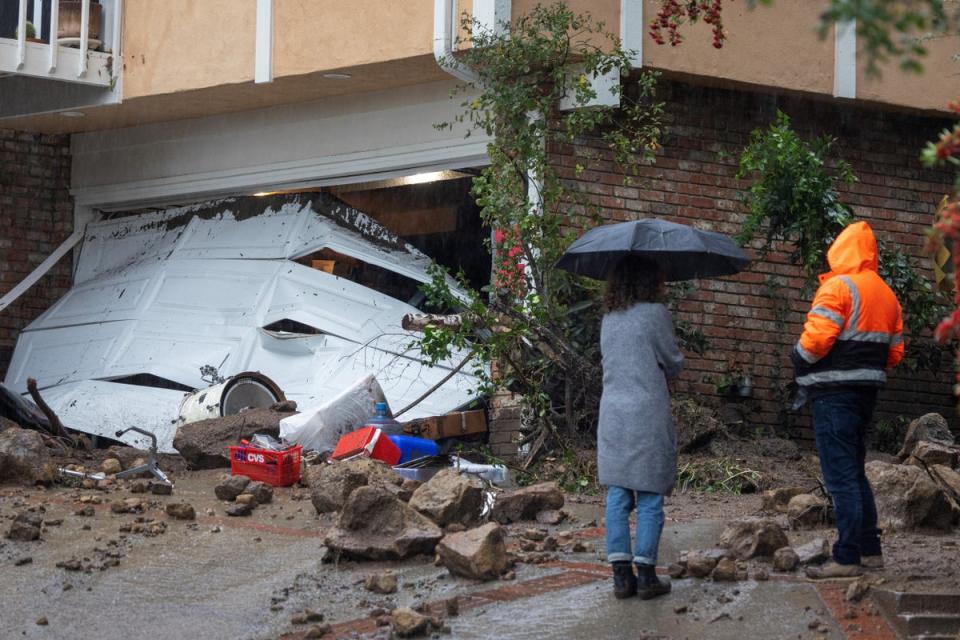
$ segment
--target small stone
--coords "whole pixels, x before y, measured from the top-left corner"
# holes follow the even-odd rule
[[[526,529],[520,535],[525,539],[535,541],[543,541],[547,536],[547,532],[543,530],[539,529]]]
[[[142,481],[138,481],[131,484],[129,491],[134,494],[146,493],[148,489],[147,483]]]
[[[296,625],[302,625],[307,624],[308,620],[306,613],[298,613],[291,616],[290,620],[291,624]]]
[[[775,551],[773,558],[773,567],[775,571],[782,572],[790,572],[795,570],[799,562],[798,554],[790,547],[784,547]]]
[[[223,479],[215,488],[215,494],[218,499],[226,501],[232,501],[243,492],[251,481],[247,476],[230,476]]]
[[[827,560],[831,554],[830,546],[828,542],[825,538],[817,538],[806,544],[800,546],[795,549],[800,564],[804,565],[821,563]]]
[[[251,508],[255,507],[259,504],[254,495],[249,493],[244,493],[237,496],[235,500],[237,504],[249,505]]]
[[[242,517],[251,515],[252,511],[251,507],[246,504],[234,504],[227,507],[226,512],[227,516],[238,517]]]
[[[383,595],[392,594],[397,592],[398,584],[397,576],[389,572],[384,573],[372,574],[365,579],[365,588],[369,591]]]
[[[257,504],[267,504],[272,502],[274,494],[274,491],[272,486],[264,482],[258,481],[248,483],[244,490],[244,494],[252,494]]]
[[[723,581],[728,582],[737,581],[737,569],[736,562],[731,558],[722,558],[717,564],[711,575],[714,581],[719,582]]]
[[[512,570],[508,570],[501,576],[501,580],[507,581],[511,581],[516,579],[516,573]]]
[[[82,564],[80,560],[76,558],[72,558],[69,560],[60,562],[56,564],[56,567],[61,568],[67,571],[79,571],[83,569]]]
[[[868,592],[871,586],[870,582],[866,577],[862,577],[850,583],[845,593],[845,600],[849,602],[859,602]]]
[[[688,574],[695,578],[705,578],[713,571],[720,559],[716,553],[709,551],[690,551],[687,555],[686,569]]]
[[[323,613],[310,609],[305,609],[304,614],[308,622],[323,622],[325,617]]]
[[[536,516],[536,520],[539,524],[548,525],[560,525],[566,518],[566,512],[561,510],[551,509],[538,512]]]
[[[11,526],[6,535],[7,539],[18,541],[33,541],[40,539],[40,530],[39,526],[33,526],[27,522],[19,521],[14,521]]]
[[[331,632],[332,628],[330,624],[323,624],[321,625],[315,625],[306,631],[303,637],[309,640],[321,638]]]
[[[821,621],[817,619],[813,619],[807,624],[808,629],[818,629],[821,625]]]
[[[101,470],[105,473],[109,475],[113,475],[123,470],[121,462],[115,458],[107,458],[102,462],[101,466]]]
[[[165,510],[168,515],[176,519],[185,520],[194,520],[196,517],[196,513],[194,507],[187,503],[167,503]]]
[[[23,566],[32,563],[33,561],[32,557],[28,556],[18,558],[14,563],[14,566]]]
[[[47,618],[45,617],[41,617],[36,620],[36,625],[41,626],[47,626],[49,623]]]
[[[451,617],[455,617],[459,615],[460,606],[459,599],[456,595],[454,597],[447,599],[444,603],[447,616]]]
[[[688,612],[688,605],[683,604],[685,605],[675,605],[673,609],[674,613],[677,614],[684,614]]]
[[[89,504],[74,511],[74,515],[84,517],[91,517],[95,515],[95,511],[94,507]]]
[[[763,568],[761,568],[752,572],[751,577],[754,581],[769,581],[769,574],[767,570]]]
[[[429,626],[430,622],[429,618],[407,607],[402,607],[392,611],[391,616],[391,623],[395,634],[399,637],[411,637],[425,633]]]
[[[158,495],[171,495],[173,490],[173,485],[168,483],[160,482],[149,482],[148,489],[151,494]]]
[[[683,577],[685,573],[685,568],[683,565],[676,563],[671,563],[668,567],[668,575],[673,579],[679,579]]]

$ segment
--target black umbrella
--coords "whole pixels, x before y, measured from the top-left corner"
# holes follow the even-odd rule
[[[700,230],[684,225],[656,219],[644,219],[597,227],[587,232],[571,245],[557,263],[558,268],[596,279],[605,279],[613,266],[624,256],[635,255],[651,259],[659,265],[665,281],[677,281],[734,274],[745,268],[751,260],[730,238],[718,233]]]

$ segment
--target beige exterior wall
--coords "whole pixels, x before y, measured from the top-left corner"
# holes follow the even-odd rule
[[[954,56],[960,52],[960,36],[932,40],[927,43],[928,56],[920,60],[924,68],[922,74],[902,72],[895,62],[883,65],[879,76],[868,74],[862,51],[858,53],[857,97],[864,100],[926,110],[945,111],[947,103],[960,98],[960,82],[957,77],[960,72],[960,61],[954,60]]]

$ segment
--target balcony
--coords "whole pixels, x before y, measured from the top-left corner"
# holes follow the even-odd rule
[[[122,67],[119,56],[120,49],[122,0],[0,0],[0,118],[67,110],[120,102],[118,81]]]

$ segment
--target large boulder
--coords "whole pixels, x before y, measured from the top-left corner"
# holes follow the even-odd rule
[[[279,438],[279,424],[280,420],[291,415],[293,411],[284,412],[276,411],[272,408],[257,408],[233,415],[194,422],[182,425],[178,429],[172,444],[192,469],[206,469],[230,467],[228,446],[238,445],[241,439],[251,439],[254,434],[264,434]]]
[[[554,482],[533,485],[509,492],[505,492],[497,496],[491,515],[491,519],[502,524],[535,519],[539,512],[549,510],[558,510],[564,506],[564,495]]]
[[[309,467],[304,479],[311,492],[311,500],[318,514],[342,510],[347,499],[356,488],[369,485],[387,488],[393,493],[397,493],[404,479],[384,463],[369,458],[361,457],[346,461],[338,461]]]
[[[503,532],[497,523],[488,523],[478,528],[445,536],[436,549],[443,565],[456,575],[479,580],[489,580],[497,578],[507,570],[508,562]]]
[[[956,499],[960,499],[960,473],[944,465],[933,465],[930,470],[934,477],[941,483],[941,487],[952,493]]]
[[[908,428],[903,445],[897,455],[901,461],[905,460],[913,451],[917,443],[922,440],[934,441],[949,444],[954,444],[954,437],[945,418],[937,413],[928,413],[912,421]]]
[[[908,459],[909,462],[918,466],[923,467],[933,465],[944,465],[952,468],[956,466],[957,458],[957,451],[955,447],[941,442],[926,440],[922,440],[917,443]]]
[[[956,519],[956,515],[943,492],[923,469],[910,465],[896,465],[878,461],[872,461],[866,464],[866,474],[873,488],[881,526],[893,530],[908,530],[925,527],[949,530]]]
[[[391,560],[400,560],[420,554],[431,554],[443,535],[442,530],[427,518],[399,499],[395,493],[382,486],[361,486],[353,491],[346,500],[337,525],[328,534],[325,544],[336,555],[350,559]]]
[[[484,489],[479,480],[462,475],[453,468],[442,470],[427,482],[415,490],[409,501],[410,506],[431,519],[441,527],[456,523],[469,527],[479,521],[484,499]]]
[[[801,494],[791,498],[787,506],[787,516],[791,527],[795,529],[817,528],[828,522],[828,503],[820,497],[809,494]]]
[[[787,513],[788,504],[793,497],[805,493],[804,489],[800,487],[787,487],[785,488],[777,488],[765,491],[761,495],[761,508],[764,512],[771,513]]]
[[[25,484],[32,484],[40,480],[45,480],[49,472],[47,451],[42,438],[39,432],[15,427],[10,427],[0,432],[0,481],[12,481]]]
[[[708,550],[696,550],[690,551],[686,554],[685,563],[687,573],[692,577],[699,578],[705,578],[710,575],[720,560],[727,556],[729,552],[724,549],[712,549]]]
[[[730,550],[737,559],[745,560],[760,556],[771,556],[779,549],[790,544],[787,537],[775,520],[764,518],[744,518],[729,523],[721,535],[719,545]]]

